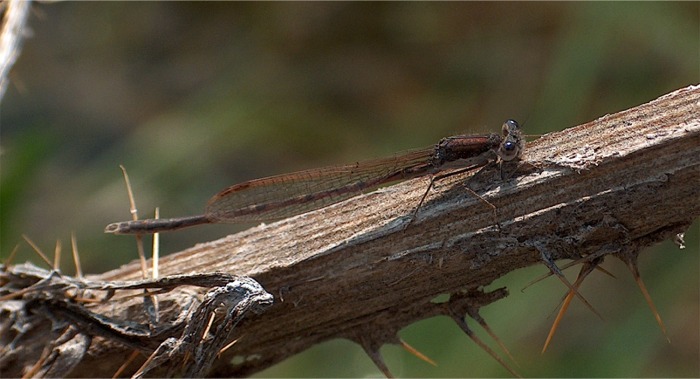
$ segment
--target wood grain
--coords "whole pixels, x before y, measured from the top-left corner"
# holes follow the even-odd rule
[[[700,214],[700,86],[689,86],[642,105],[537,139],[527,145],[522,163],[495,165],[438,182],[411,223],[413,211],[428,183],[428,178],[419,178],[356,197],[333,206],[201,244],[160,260],[161,275],[216,272],[251,276],[276,298],[270,310],[237,326],[238,343],[218,360],[213,376],[242,376],[255,373],[322,341],[341,337],[364,343],[365,347],[397,342],[394,333],[412,322],[448,312],[445,306],[431,302],[437,295],[469,290],[477,307],[506,295],[501,293],[490,298],[477,290],[518,268],[540,264],[544,255],[553,259],[574,259],[595,253],[609,255],[637,254],[643,248],[683,232]],[[71,376],[110,376],[131,352],[125,347],[103,339],[94,340],[84,360],[76,366]],[[91,310],[119,317],[138,315],[141,301],[134,300],[100,305]],[[91,279],[124,281],[140,279],[140,265],[135,262]],[[163,295],[161,301],[177,303],[193,295],[190,290]],[[38,357],[28,354],[18,360],[20,367],[29,367]],[[234,365],[228,363],[235,357],[247,357]],[[27,343],[41,344],[44,334]],[[125,254],[105,248],[105,254]],[[144,360],[133,363],[132,373]]]

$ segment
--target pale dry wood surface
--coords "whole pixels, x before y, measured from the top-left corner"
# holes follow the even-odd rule
[[[9,0],[0,5],[0,8],[5,7],[4,13],[2,19],[2,27],[0,31],[0,99],[1,101],[9,83],[9,74],[11,69],[19,55],[22,41],[25,32],[24,28],[31,4],[31,1],[25,0]]]
[[[522,163],[503,166],[504,180],[497,164],[439,181],[411,223],[412,212],[429,181],[423,177],[372,192],[326,208],[202,244],[161,259],[160,275],[221,272],[254,277],[274,298],[274,305],[261,315],[245,319],[234,332],[238,342],[217,361],[211,376],[244,376],[262,370],[317,343],[334,338],[348,338],[361,344],[371,354],[383,344],[397,342],[396,333],[403,327],[421,319],[482,306],[505,295],[503,290],[484,296],[478,289],[519,268],[542,263],[543,257],[559,260],[598,254],[634,257],[644,248],[683,232],[700,214],[700,86],[690,86],[634,108],[599,118],[589,123],[547,135],[527,145]],[[113,341],[96,337],[82,360],[69,376],[111,376],[132,350]],[[92,306],[90,310],[115,317],[139,319],[143,301],[138,298]],[[171,317],[194,293],[189,289],[161,295],[163,318]],[[140,265],[135,262],[90,279],[98,280],[140,280]],[[41,349],[26,349],[27,353],[17,358],[11,376],[36,362]],[[37,333],[25,344],[44,346],[50,333]],[[440,294],[453,294],[449,303],[435,304],[430,301]],[[465,189],[465,185],[497,208],[495,218],[492,208]],[[133,373],[146,357],[136,360],[125,374]],[[104,254],[125,254],[105,247]]]

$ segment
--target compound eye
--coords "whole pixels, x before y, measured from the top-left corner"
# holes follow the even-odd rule
[[[507,151],[511,151],[515,149],[516,148],[516,144],[513,142],[508,141],[503,144],[503,149]]]
[[[502,132],[504,136],[509,134],[511,131],[518,130],[520,127],[517,121],[516,121],[512,119],[508,119],[503,125],[502,128]]]

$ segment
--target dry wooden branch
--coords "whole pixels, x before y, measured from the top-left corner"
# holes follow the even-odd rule
[[[7,9],[5,10],[3,19],[2,28],[0,32],[0,101],[2,99],[8,84],[8,79],[9,73],[16,60],[19,55],[21,42],[25,32],[24,27],[29,11],[31,2],[22,0],[8,0],[5,5]]]
[[[275,298],[275,304],[260,316],[244,320],[237,331],[238,342],[217,361],[212,376],[239,376],[252,374],[320,342],[334,338],[348,338],[361,344],[372,356],[382,344],[398,342],[397,331],[418,320],[440,314],[464,314],[505,296],[503,289],[487,295],[478,290],[511,271],[550,260],[606,257],[635,257],[641,249],[683,232],[700,214],[700,86],[692,86],[671,93],[646,104],[540,138],[527,146],[523,164],[504,166],[505,181],[496,165],[439,182],[410,224],[412,212],[429,180],[417,179],[383,189],[326,208],[196,246],[161,260],[161,275],[220,272],[253,277]],[[111,376],[131,351],[123,345],[97,338],[70,376]],[[18,375],[38,360],[49,333],[36,333],[25,344],[33,346],[17,359],[11,375]],[[92,311],[126,318],[141,314],[141,299],[93,306]],[[91,279],[108,280],[140,280],[140,265],[136,262]],[[174,291],[158,299],[169,304],[184,303],[191,293]],[[439,294],[452,294],[449,302],[437,304],[430,302]],[[465,185],[496,207],[496,220],[492,208],[465,189]],[[172,318],[179,306],[164,308],[162,318]],[[126,372],[133,373],[144,358]]]

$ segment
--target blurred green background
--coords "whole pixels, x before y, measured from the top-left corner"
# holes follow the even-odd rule
[[[559,130],[649,101],[673,90],[700,82],[700,3],[184,3],[85,3],[34,3],[28,23],[29,32],[1,108],[0,255],[4,258],[19,243],[18,261],[39,261],[20,237],[24,232],[49,253],[59,238],[68,252],[70,232],[75,230],[85,272],[99,274],[136,258],[133,239],[102,234],[106,223],[130,219],[119,163],[128,167],[142,218],[161,206],[161,218],[201,213],[207,198],[227,186],[251,178],[387,155],[405,149],[428,146],[447,135],[496,131],[507,117],[524,121],[527,134],[539,134]],[[581,290],[605,318],[603,322],[575,300],[547,354],[539,355],[556,306],[566,289],[552,278],[521,292],[523,286],[546,268],[536,267],[512,273],[491,286],[509,286],[511,296],[481,311],[518,360],[522,375],[545,377],[700,377],[699,243],[697,222],[687,235],[687,250],[666,242],[641,255],[640,269],[670,333],[671,345],[666,342],[624,264],[610,260],[603,266],[617,275],[617,280],[595,272]],[[402,331],[402,338],[438,362],[433,368],[393,345],[382,349],[395,375],[415,377],[509,376],[445,317],[422,321]],[[258,375],[281,377],[355,377],[380,375],[360,348],[348,341],[325,342]],[[169,253],[250,227],[225,225],[195,228],[162,236],[162,252]],[[68,256],[63,257],[64,272],[74,272]]]

